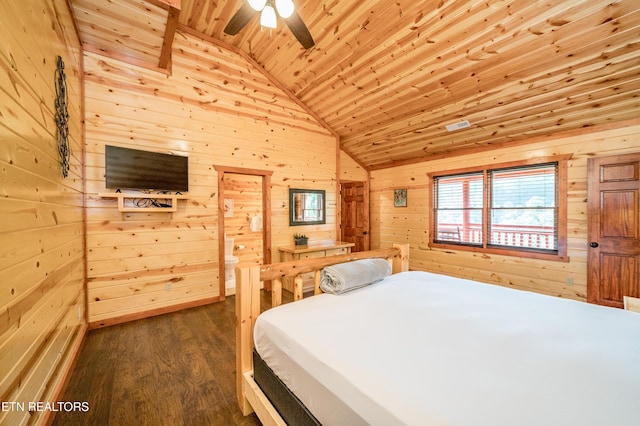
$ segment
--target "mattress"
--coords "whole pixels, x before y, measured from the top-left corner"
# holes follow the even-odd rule
[[[258,317],[254,332],[255,349],[274,372],[323,425],[508,425],[637,425],[640,412],[640,314],[424,272],[406,272],[390,276],[381,282],[341,295],[323,294],[269,310]]]

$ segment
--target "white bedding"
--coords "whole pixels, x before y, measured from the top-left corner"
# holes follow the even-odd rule
[[[324,294],[272,309],[259,316],[254,333],[256,349],[270,367],[324,425],[488,425],[492,426],[537,425],[640,425],[640,314],[423,272],[407,272],[388,277],[381,282],[341,295]]]

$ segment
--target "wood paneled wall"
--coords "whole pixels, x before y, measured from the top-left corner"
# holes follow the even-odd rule
[[[27,402],[55,401],[86,330],[84,281],[85,267],[83,230],[82,131],[82,59],[79,41],[66,0],[25,0],[0,2],[0,159],[0,370],[0,401],[26,404],[0,411],[0,424],[14,425],[41,422],[51,413],[43,411],[28,412]],[[69,177],[62,178],[55,135],[54,109],[56,59],[59,54],[64,59],[68,94],[69,132],[71,159]]]
[[[340,173],[340,179],[347,181],[367,181],[369,177],[367,170],[365,169],[354,160],[348,154],[341,150],[340,153],[340,165],[339,169]]]
[[[172,61],[172,76],[167,76],[90,53],[85,53],[86,85],[86,139],[88,282],[90,324],[97,326],[215,300],[219,297],[218,256],[218,177],[213,165],[273,171],[271,195],[272,251],[277,254],[277,245],[291,245],[294,232],[305,232],[313,239],[335,239],[337,140],[250,63],[238,55],[192,35],[178,32],[175,37]],[[188,155],[190,175],[188,199],[180,202],[176,213],[119,213],[114,200],[102,199],[98,194],[105,191],[104,168],[104,144]],[[323,189],[328,192],[327,225],[290,228],[288,222],[288,187]]]
[[[372,247],[388,247],[393,242],[409,242],[411,246],[411,269],[429,271],[579,300],[586,300],[587,266],[587,159],[591,157],[623,154],[640,151],[640,125],[569,136],[548,137],[529,144],[517,144],[513,147],[377,171],[371,173],[371,209]],[[457,169],[493,163],[497,164],[517,160],[556,155],[572,154],[568,172],[568,250],[570,262],[545,261],[451,250],[430,249],[428,232],[430,212],[428,203],[429,191],[427,173]],[[408,188],[408,208],[393,207],[393,190],[397,188]]]

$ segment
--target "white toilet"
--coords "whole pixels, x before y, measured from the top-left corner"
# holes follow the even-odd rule
[[[236,283],[235,282],[235,266],[239,263],[239,259],[237,256],[233,256],[234,242],[234,238],[227,238],[225,234],[225,237],[225,283],[226,295],[234,295]]]

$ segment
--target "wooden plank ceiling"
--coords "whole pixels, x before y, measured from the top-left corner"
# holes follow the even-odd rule
[[[72,0],[83,43],[138,64],[145,61],[160,69],[170,67],[166,44],[170,41],[172,28],[189,28],[245,52],[339,135],[343,149],[369,170],[405,163],[497,147],[520,140],[609,123],[638,119],[640,115],[640,3],[636,0],[556,0],[548,2],[530,0],[436,1],[397,0],[393,1],[293,0],[317,44],[305,51],[280,18],[276,30],[261,29],[257,17],[235,36],[224,35],[223,29],[244,0]],[[444,126],[467,119],[472,127],[448,133]],[[130,9],[146,9],[144,21],[132,18]],[[152,60],[135,56],[141,53],[155,55]]]

